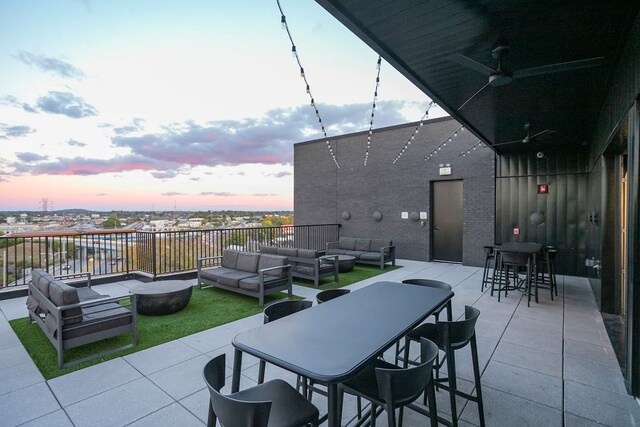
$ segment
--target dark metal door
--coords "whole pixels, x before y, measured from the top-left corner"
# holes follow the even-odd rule
[[[432,259],[436,260],[456,262],[462,262],[463,222],[463,180],[454,180],[452,181],[434,181],[432,184]]]

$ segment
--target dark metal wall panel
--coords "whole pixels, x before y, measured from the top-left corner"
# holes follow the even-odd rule
[[[564,274],[585,275],[584,261],[586,253],[588,178],[587,170],[588,152],[580,145],[581,149],[569,151],[546,149],[544,158],[538,158],[535,151],[499,155],[496,182],[496,238],[497,242],[516,241],[535,241],[555,246],[560,250],[558,257],[558,270]],[[535,212],[542,212],[546,221],[540,225],[530,224],[530,215]],[[537,184],[549,183],[550,191],[545,195],[537,194]],[[516,227],[521,231],[519,235],[513,234]]]
[[[593,140],[591,156],[591,165],[595,164],[600,156],[606,149],[614,133],[640,93],[640,14],[636,17],[625,46],[622,46],[619,62],[610,79],[607,92],[597,124]]]
[[[597,222],[590,222],[587,227],[587,252],[586,257],[600,260],[602,257],[602,234],[600,220],[602,216],[603,196],[603,186],[602,157],[600,157],[592,169],[589,175],[589,188],[587,212],[593,218],[598,218]],[[601,310],[601,278],[599,270],[589,269],[588,276],[598,305]]]

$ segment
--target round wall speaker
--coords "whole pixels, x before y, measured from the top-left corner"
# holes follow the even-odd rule
[[[373,213],[373,219],[377,222],[381,221],[382,217],[382,216],[381,212],[377,211]]]
[[[348,211],[344,211],[342,214],[342,219],[347,220],[349,220],[351,215],[350,214]]]

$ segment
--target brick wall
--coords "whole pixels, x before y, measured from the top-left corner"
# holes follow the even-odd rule
[[[430,221],[431,217],[430,194],[431,181],[446,179],[462,179],[464,183],[463,242],[463,264],[468,265],[483,265],[484,257],[483,246],[494,242],[495,192],[495,158],[492,150],[485,148],[476,150],[464,157],[458,155],[476,143],[477,138],[464,130],[427,162],[423,157],[436,147],[461,125],[449,117],[426,122],[405,153],[395,165],[392,161],[413,133],[417,123],[413,123],[376,130],[373,134],[367,167],[363,165],[368,132],[361,132],[331,139],[340,167],[336,168],[323,139],[301,143],[294,145],[294,208],[296,225],[336,222],[342,224],[339,235],[348,236],[392,239],[397,246],[397,257],[424,261],[430,259]],[[427,212],[429,217],[425,224],[401,218],[401,212]],[[439,163],[450,163],[452,170],[451,176],[439,176]],[[382,212],[382,220],[378,222],[373,219],[373,212]],[[342,212],[350,212],[350,220],[342,219]]]

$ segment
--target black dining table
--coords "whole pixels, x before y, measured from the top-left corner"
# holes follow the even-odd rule
[[[328,426],[339,426],[341,416],[337,402],[337,385],[352,377],[430,315],[435,310],[454,296],[453,291],[409,285],[393,282],[377,282],[369,286],[278,320],[241,333],[235,336],[232,342],[235,349],[232,384],[232,392],[238,392],[239,386],[243,353],[248,353],[267,362],[320,383],[327,384],[328,404]]]

